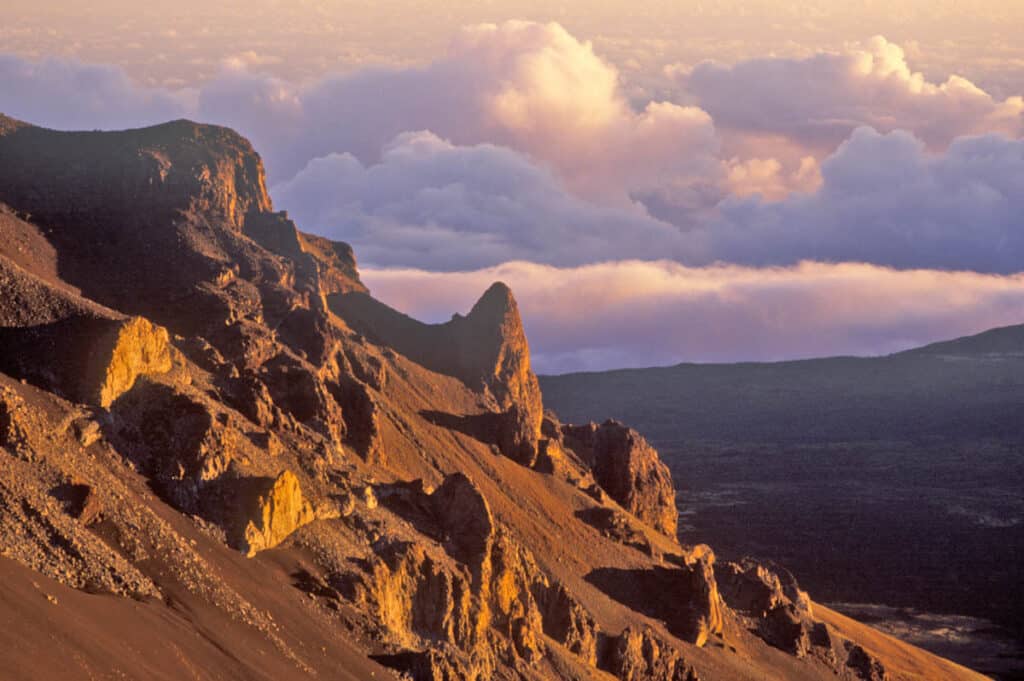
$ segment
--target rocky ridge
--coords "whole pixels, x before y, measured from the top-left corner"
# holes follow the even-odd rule
[[[305,233],[269,201],[259,158],[245,139],[228,130],[183,121],[122,133],[58,133],[0,117],[0,488],[0,569],[17,581],[26,567],[49,596],[37,608],[75,608],[76,590],[135,600],[129,618],[157,616],[170,647],[149,646],[162,678],[192,678],[199,667],[213,678],[256,678],[569,679],[672,681],[703,679],[976,678],[965,669],[835,620],[801,593],[789,575],[755,563],[717,565],[709,547],[678,544],[674,484],[656,453],[638,433],[618,423],[566,427],[545,413],[518,310],[509,287],[495,283],[469,312],[441,325],[424,325],[376,302],[362,285],[350,247]],[[80,674],[103,675],[151,661],[103,659],[104,631],[77,632],[71,666]],[[16,630],[50,632],[72,621],[36,625],[34,607]],[[31,665],[5,637],[12,670]],[[213,645],[190,644],[181,632],[198,632]]]

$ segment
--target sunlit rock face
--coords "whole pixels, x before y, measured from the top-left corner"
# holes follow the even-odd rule
[[[0,345],[5,351],[0,363],[8,372],[59,392],[70,399],[107,408],[119,397],[132,388],[138,377],[165,374],[172,369],[172,359],[176,351],[170,345],[168,331],[141,317],[121,319],[86,315],[76,315],[48,324],[24,328],[0,328]]]
[[[316,516],[311,504],[304,498],[299,481],[294,474],[286,470],[273,481],[269,488],[255,499],[253,514],[244,527],[242,549],[250,557],[261,551],[277,546],[296,530],[314,520]]]
[[[480,377],[505,414],[500,427],[499,446],[505,454],[528,466],[535,464],[543,414],[542,399],[538,382],[531,368],[529,348],[517,305],[510,289],[500,281],[490,287],[464,318],[456,317],[451,321],[453,334],[457,340],[457,355],[463,365],[462,374],[467,377]]]
[[[649,628],[639,629],[627,628],[615,641],[607,657],[607,668],[619,678],[634,681],[700,681],[697,673],[676,650]]]

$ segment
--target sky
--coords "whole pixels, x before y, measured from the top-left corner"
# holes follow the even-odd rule
[[[519,300],[538,371],[557,372],[702,361],[773,360],[837,354],[882,354],[1024,320],[1024,47],[1024,2],[980,0],[967,11],[957,0],[858,2],[563,0],[385,1],[323,0],[138,3],[110,0],[81,3],[8,0],[0,36],[0,112],[60,129],[119,129],[184,117],[232,126],[250,138],[265,160],[272,199],[306,230],[354,244],[364,278],[377,297],[424,321],[441,321],[468,308],[492,280],[506,280]]]

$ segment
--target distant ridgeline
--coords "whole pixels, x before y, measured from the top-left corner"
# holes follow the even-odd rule
[[[597,412],[627,421],[658,444],[678,440],[801,442],[942,439],[994,439],[1024,442],[1024,326],[1012,326],[888,356],[873,358],[840,357],[775,363],[685,364],[668,367],[540,377],[545,402],[569,420],[581,420]]]

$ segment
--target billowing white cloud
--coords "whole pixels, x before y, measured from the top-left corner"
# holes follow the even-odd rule
[[[944,83],[932,83],[909,66],[902,47],[877,36],[864,46],[841,53],[820,53],[804,59],[763,58],[744,61],[730,66],[707,62],[682,72],[681,83],[703,109],[710,113],[719,128],[752,136],[744,142],[747,148],[771,144],[775,135],[821,153],[829,153],[857,127],[870,126],[884,132],[900,129],[911,131],[932,149],[940,149],[959,136],[998,132],[1014,137],[1024,134],[1024,98],[1016,96],[998,100],[963,77],[952,75]]]
[[[237,69],[226,70],[220,78],[203,89],[199,109],[202,117],[235,125],[254,139],[270,160],[270,169],[277,179],[290,177],[312,159],[331,153],[351,153],[364,162],[373,162],[383,145],[402,132],[425,129],[461,145],[493,143],[516,149],[553,168],[572,190],[591,197],[625,202],[631,193],[653,191],[669,181],[676,183],[718,172],[716,136],[711,118],[700,109],[653,101],[640,111],[634,110],[621,90],[618,71],[595,54],[590,43],[579,41],[559,25],[513,21],[498,25],[487,24],[465,28],[456,37],[446,56],[424,67],[403,69],[368,69],[299,88]]]
[[[769,200],[780,200],[795,192],[809,193],[818,189],[822,181],[819,164],[813,156],[804,156],[794,169],[787,171],[779,160],[774,158],[753,158],[745,159],[733,158],[728,163],[727,186],[731,195],[743,197],[757,195]]]
[[[589,202],[567,192],[553,172],[534,164],[519,152],[492,145],[456,146],[428,132],[402,134],[385,148],[378,163],[365,165],[350,154],[336,154],[315,160],[290,180],[271,189],[277,205],[289,209],[292,216],[307,229],[353,244],[363,263],[448,270],[489,266],[512,259],[527,259],[560,264],[574,264],[626,257],[653,258],[683,255],[684,241],[677,227],[653,219],[637,207],[606,206]]]
[[[669,261],[620,261],[565,269],[518,261],[471,272],[443,273],[415,270],[365,270],[363,275],[375,296],[412,315],[428,321],[445,321],[453,311],[466,311],[491,282],[501,279],[512,287],[522,311],[536,369],[548,373],[630,366],[664,365],[685,361],[769,360],[840,354],[883,354],[1020,321],[1024,303],[1024,275],[1003,276],[928,270],[896,270],[865,264],[802,263],[788,268],[752,268],[724,265],[692,269]]]
[[[605,206],[584,200],[566,191],[557,177],[519,153],[496,145],[456,146],[429,133],[405,134],[383,149],[380,162],[366,165],[349,155],[335,155],[313,161],[293,179],[272,189],[277,205],[290,210],[304,227],[352,242],[364,261],[383,266],[408,266],[447,270],[488,266],[516,258],[564,266],[630,258],[669,258],[692,265],[730,262],[757,265],[790,265],[803,260],[858,261],[907,268],[968,269],[983,272],[1013,273],[1024,270],[1024,142],[995,135],[958,139],[943,153],[928,153],[922,142],[904,131],[884,134],[862,127],[822,164],[819,189],[773,202],[756,197],[726,199],[714,212],[685,229],[652,217],[638,207]],[[767,168],[767,183],[777,167]]]
[[[956,139],[944,153],[929,153],[922,142],[906,132],[881,133],[861,127],[822,166],[822,185],[818,191],[771,204],[759,199],[728,199],[720,205],[721,219],[702,230],[703,250],[710,258],[750,264],[791,264],[801,260],[861,261],[897,267],[922,267],[1008,273],[1024,271],[1024,141],[993,135]]]

